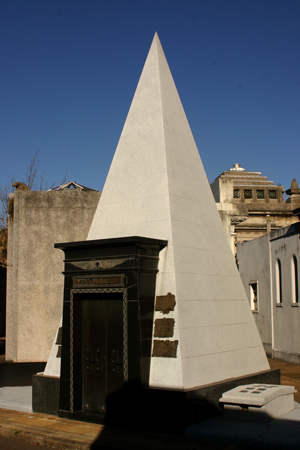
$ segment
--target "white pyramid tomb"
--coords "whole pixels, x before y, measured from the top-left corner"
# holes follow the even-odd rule
[[[238,271],[235,264],[198,151],[157,34],[155,35],[144,67],[122,132],[88,236],[88,240],[133,236],[140,236],[168,240],[168,246],[160,252],[159,271],[157,276],[156,295],[165,295],[170,292],[176,296],[176,307],[167,316],[155,311],[154,319],[166,317],[175,319],[173,340],[178,340],[177,358],[151,357],[150,386],[174,389],[187,389],[267,370],[269,367]]]

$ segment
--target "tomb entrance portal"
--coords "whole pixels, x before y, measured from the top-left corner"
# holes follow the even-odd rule
[[[106,399],[111,395],[121,389],[122,389],[127,375],[124,370],[124,360],[127,360],[126,345],[124,338],[126,323],[123,323],[123,293],[107,292],[79,295],[82,313],[82,410],[100,413],[107,413]]]
[[[117,414],[121,417],[136,400],[134,398],[139,388],[149,386],[150,363],[152,342],[156,278],[160,250],[167,245],[167,241],[138,237],[120,238],[61,244],[55,246],[65,251],[65,280],[63,314],[59,414],[64,417],[78,417],[100,421]]]

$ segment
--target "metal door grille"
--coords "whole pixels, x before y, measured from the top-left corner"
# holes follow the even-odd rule
[[[74,307],[74,295],[79,294],[123,293],[123,359],[124,363],[123,368],[123,378],[125,383],[128,379],[128,338],[127,315],[127,288],[115,288],[111,287],[99,288],[92,288],[83,289],[85,288],[75,289],[71,289],[70,294],[70,412],[74,412],[74,386],[73,381],[74,367],[73,356],[74,344],[73,339],[74,325],[73,321]]]

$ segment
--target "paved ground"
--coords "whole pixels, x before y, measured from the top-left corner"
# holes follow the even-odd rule
[[[93,424],[63,419],[53,416],[28,412],[23,412],[4,409],[0,409],[0,436],[16,439],[33,444],[59,450],[99,450],[117,449],[130,450],[163,450],[167,449],[178,450],[224,450],[235,450],[246,449],[246,444],[257,445],[253,443],[234,439],[228,442],[222,436],[222,424],[214,423],[209,423],[204,427],[209,431],[210,426],[212,435],[216,435],[219,428],[219,441],[215,443],[207,443],[209,436],[203,439],[203,433],[198,434],[196,439],[190,439],[147,432],[107,428],[102,425]],[[271,359],[270,364],[272,368],[280,368],[282,372],[282,384],[294,385],[298,391],[295,398],[300,404],[300,366]],[[278,441],[273,443],[265,440],[265,444],[262,448],[294,449],[300,450],[300,421],[287,420],[281,424],[284,434],[288,437],[294,433],[295,425],[299,428],[299,442],[294,445],[294,441],[290,440],[290,445],[283,445]],[[236,426],[233,422],[232,426],[234,431],[244,429],[244,438],[248,431],[239,424]],[[267,432],[271,431],[271,426],[267,425]],[[265,430],[260,434],[266,434]],[[290,432],[288,427],[292,427]]]
[[[17,386],[15,387],[0,387],[0,408],[5,409],[10,409],[18,411],[28,412],[32,412],[32,386]]]
[[[3,450],[48,450],[52,447],[46,446],[47,447],[38,445],[38,449],[36,444],[32,444],[15,439],[12,439],[4,438],[0,436],[0,449]]]
[[[280,369],[281,371],[281,384],[286,385],[292,385],[296,387],[297,392],[294,397],[296,402],[300,403],[300,367],[299,365],[273,359],[269,359],[269,363],[271,368]]]
[[[16,412],[2,409],[0,412],[0,434],[6,438],[22,440],[22,441],[47,447],[58,450],[104,450],[108,449],[137,450],[164,450],[168,449],[177,450],[221,450],[225,449],[232,450],[237,450],[243,448],[234,445],[208,444],[196,440],[148,432],[138,432],[136,431],[108,428],[101,425],[92,424],[57,418],[57,417],[40,414],[20,412]]]

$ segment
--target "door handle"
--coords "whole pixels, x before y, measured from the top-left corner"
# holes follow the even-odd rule
[[[96,368],[97,372],[100,372],[100,354],[101,352],[99,348],[98,347],[96,351],[97,355],[97,358],[95,359],[91,359],[91,349],[87,348],[86,355],[86,367],[87,371],[90,371],[90,364],[94,364],[97,363],[97,367]]]
[[[119,362],[118,360],[118,356],[119,352],[116,350],[112,350],[112,354],[111,363],[112,373],[115,374],[117,369],[117,366],[121,366],[123,365],[123,361]]]
[[[90,350],[91,349],[87,348],[86,353],[86,370],[89,371],[90,371]]]

